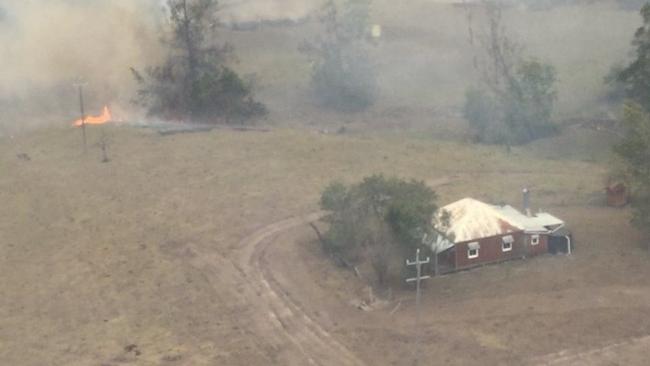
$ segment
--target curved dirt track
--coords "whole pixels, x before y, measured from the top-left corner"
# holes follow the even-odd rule
[[[266,261],[265,255],[273,246],[282,244],[278,239],[279,234],[305,224],[318,220],[324,216],[323,211],[287,219],[262,227],[243,239],[236,245],[231,247],[232,252],[218,252],[202,253],[196,247],[192,247],[193,254],[192,265],[201,269],[206,277],[228,275],[237,291],[234,295],[240,303],[250,305],[251,309],[245,313],[252,321],[254,325],[242,331],[242,336],[253,338],[257,348],[264,353],[268,364],[283,365],[333,365],[356,366],[365,364],[362,360],[306,313],[289,294],[289,289],[280,285]],[[590,350],[570,348],[562,351],[528,359],[524,364],[537,365],[598,365],[613,364],[620,360],[628,360],[624,356],[629,356],[630,365],[644,364],[639,357],[645,353],[650,342],[648,337],[629,339],[603,347]],[[215,281],[213,285],[216,291],[224,291],[220,283]],[[218,267],[228,267],[233,269],[219,272]],[[242,360],[242,364],[249,364]]]
[[[319,219],[325,215],[321,212],[314,213],[288,219],[265,226],[242,240],[233,248],[235,252],[226,254],[214,252],[205,253],[193,245],[191,249],[193,253],[192,265],[200,270],[208,277],[229,274],[234,275],[230,280],[237,289],[235,296],[238,302],[253,307],[247,313],[252,326],[244,331],[243,336],[253,337],[258,348],[266,353],[266,357],[272,364],[283,365],[315,365],[326,366],[333,365],[354,366],[365,365],[362,361],[301,309],[278,284],[270,271],[263,267],[263,259],[265,251],[279,233]],[[214,282],[215,291],[222,291],[218,282]],[[219,267],[232,267],[233,270],[219,271]]]
[[[254,287],[262,299],[261,303],[265,308],[265,312],[275,327],[276,332],[288,338],[304,357],[305,361],[313,365],[364,365],[362,361],[305,313],[276,282],[271,272],[262,265],[261,261],[268,246],[273,243],[274,236],[283,231],[320,219],[324,214],[320,212],[289,219],[269,225],[257,231],[243,240],[239,245],[243,251],[240,264],[253,277],[249,284]]]
[[[532,363],[532,365],[541,366],[587,366],[610,365],[635,365],[648,364],[642,358],[644,353],[650,348],[650,335],[644,337],[634,338],[602,347],[580,352],[568,350],[564,350],[557,353],[544,356]],[[632,360],[635,356],[636,359]]]
[[[269,225],[255,232],[240,242],[242,256],[239,265],[247,272],[253,275],[250,283],[262,297],[265,312],[272,321],[276,331],[288,339],[305,359],[302,361],[314,365],[361,365],[365,364],[349,350],[335,339],[315,321],[308,316],[291,298],[286,290],[282,288],[264,263],[265,252],[273,243],[279,233],[322,218],[324,213],[318,212],[307,215],[289,219]],[[570,349],[531,359],[530,365],[598,365],[613,364],[625,354],[642,354],[641,350],[650,345],[650,337],[645,336],[626,340],[591,350]],[[639,364],[636,360],[629,364]]]

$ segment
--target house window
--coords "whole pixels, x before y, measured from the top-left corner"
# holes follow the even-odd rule
[[[531,238],[531,245],[538,245],[539,243],[539,239],[540,239],[539,235],[532,235]]]
[[[502,252],[507,252],[512,250],[512,246],[514,241],[514,237],[513,239],[512,235],[507,235],[502,238]]]
[[[473,259],[478,257],[479,256],[479,252],[480,246],[478,242],[473,242],[468,244],[468,250],[467,254],[469,259]]]

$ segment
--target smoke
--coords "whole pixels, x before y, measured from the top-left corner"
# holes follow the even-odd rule
[[[264,21],[297,21],[305,18],[308,16],[321,5],[319,1],[293,0],[223,0],[219,3],[222,7],[222,22],[226,24],[243,23],[252,23]]]
[[[106,102],[114,109],[128,109],[135,86],[128,67],[142,68],[159,63],[165,52],[159,41],[167,17],[164,0],[0,0],[0,103],[0,131],[21,129],[31,124],[54,123],[66,123],[78,114],[77,99],[73,85],[76,81],[84,80],[88,112],[99,111]],[[305,2],[298,0],[225,0],[220,3],[220,18],[225,22],[252,22],[268,20],[296,20],[306,16],[318,1]]]
[[[0,102],[0,124],[23,124],[32,119],[38,120],[64,118],[70,113],[76,111],[73,82],[81,80],[85,81],[90,111],[99,108],[101,103],[122,102],[128,99],[132,82],[129,67],[145,64],[160,55],[157,29],[160,23],[162,11],[158,0],[119,0],[115,1],[105,0],[84,1],[78,0],[0,0]]]
[[[77,79],[84,79],[89,113],[100,112],[103,105],[108,102],[119,117],[119,109],[128,110],[135,87],[129,68],[159,64],[166,52],[159,41],[166,22],[165,0],[0,0],[0,131],[45,123],[65,124],[78,117],[77,95],[73,85]],[[455,0],[412,0],[401,5],[390,0],[373,0],[370,22],[383,26],[383,35],[371,55],[378,71],[382,106],[422,107],[437,110],[458,110],[462,105],[465,91],[475,80],[472,64],[473,49],[469,46],[466,14]],[[559,73],[559,113],[563,115],[588,114],[597,106],[604,89],[603,78],[613,64],[627,61],[634,29],[642,22],[637,11],[622,9],[612,2],[579,3],[583,5],[549,6],[537,11],[527,7],[513,7],[503,16],[511,36],[525,46],[527,54],[553,64]],[[298,110],[305,100],[296,98],[295,90],[305,88],[308,83],[308,63],[297,50],[300,43],[314,34],[316,20],[312,18],[307,24],[281,28],[263,27],[251,32],[220,31],[220,40],[232,42],[239,61],[238,70],[258,76],[266,102],[275,110]],[[221,0],[219,17],[223,23],[240,23],[305,19],[323,4],[322,0]]]
[[[558,113],[567,116],[588,116],[598,109],[606,109],[601,99],[605,91],[604,78],[615,64],[629,62],[632,49],[631,42],[634,33],[642,21],[638,11],[622,9],[616,2],[604,2],[585,5],[575,5],[552,8],[544,11],[514,11],[508,15],[509,26],[526,47],[526,53],[554,65],[558,73]]]
[[[467,12],[463,6],[443,4],[442,0],[415,0],[407,6],[388,5],[388,0],[376,0],[373,4],[373,21],[384,26],[384,36],[375,56],[385,98],[394,103],[412,106],[428,106],[438,109],[458,109],[463,103],[466,88],[476,83],[478,76],[472,66],[473,55],[481,50],[477,38],[488,31],[481,24],[481,11],[473,6],[473,24],[474,46],[470,46]],[[629,60],[632,36],[641,22],[638,12],[622,8],[614,2],[594,2],[577,5],[549,6],[542,9],[525,6],[511,6],[504,11],[503,20],[508,36],[522,46],[525,55],[551,64],[557,69],[558,84],[557,118],[594,115],[605,111],[595,111],[603,107],[601,100],[606,88],[603,79],[613,65]]]

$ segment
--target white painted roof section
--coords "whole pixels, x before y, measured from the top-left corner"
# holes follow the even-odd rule
[[[511,206],[508,205],[504,206],[494,206],[496,210],[500,211],[505,216],[509,218],[509,220],[517,223],[524,228],[525,232],[540,232],[538,233],[550,232],[560,227],[564,226],[564,222],[558,218],[550,214],[542,212],[537,213],[532,216],[528,216],[520,212]]]
[[[499,235],[503,235],[524,229],[524,227],[493,206],[471,198],[465,198],[443,207],[441,210],[448,212],[449,216],[449,227],[446,234],[449,237],[453,236],[453,241],[457,243],[469,241]],[[436,218],[434,224],[440,219],[441,211]]]

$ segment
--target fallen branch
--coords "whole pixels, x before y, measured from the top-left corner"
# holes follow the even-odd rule
[[[327,248],[327,243],[326,241],[317,227],[313,222],[310,222],[309,225],[315,232],[317,236],[323,247],[323,248]]]

